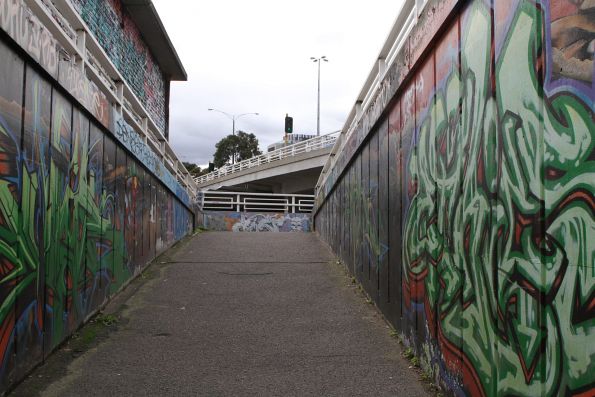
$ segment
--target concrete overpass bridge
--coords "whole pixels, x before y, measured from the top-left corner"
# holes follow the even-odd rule
[[[337,132],[317,137],[291,145],[230,165],[225,166],[211,173],[195,178],[199,190],[216,190],[223,189],[233,191],[244,191],[295,194],[313,194],[317,180],[337,138]]]

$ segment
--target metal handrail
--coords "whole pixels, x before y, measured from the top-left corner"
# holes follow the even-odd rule
[[[272,212],[295,213],[309,213],[313,210],[314,200],[314,195],[286,194],[260,193],[248,193],[217,191],[201,191],[198,195],[198,205],[201,210],[206,211],[225,211],[248,212]]]
[[[337,131],[329,134],[318,136],[314,138],[283,147],[274,151],[270,152],[244,160],[235,164],[227,165],[207,174],[194,178],[196,183],[200,184],[222,177],[251,168],[301,154],[303,153],[321,149],[334,145],[337,138]]]
[[[364,118],[384,79],[394,63],[398,53],[408,40],[409,34],[417,21],[417,17],[426,4],[427,0],[405,0],[402,4],[396,19],[383,47],[375,60],[370,72],[345,122],[340,135],[331,151],[331,154],[325,164],[317,182],[315,190],[317,194],[331,173],[332,169],[339,158],[337,154],[341,152],[358,125]]]
[[[53,28],[49,29],[52,36],[68,54],[73,59],[81,60],[87,76],[93,84],[97,84],[99,89],[115,104],[120,105],[125,113],[134,121],[126,120],[139,136],[146,140],[157,142],[157,150],[149,145],[150,149],[164,165],[173,164],[174,171],[172,175],[191,197],[195,196],[197,188],[193,179],[181,161],[173,151],[162,130],[154,121],[151,113],[142,103],[139,98],[132,90],[117,68],[113,64],[106,52],[93,34],[88,33],[84,42],[85,48],[78,47],[77,37],[77,31],[91,32],[70,0],[24,0],[23,5],[34,15],[39,18],[47,19]],[[115,86],[114,81],[122,81],[122,92]]]

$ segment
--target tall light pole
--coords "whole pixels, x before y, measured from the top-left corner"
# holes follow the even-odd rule
[[[243,116],[250,115],[258,115],[260,114],[256,112],[254,113],[231,114],[217,109],[211,108],[209,108],[208,111],[213,111],[218,112],[223,114],[227,117],[232,120],[232,135],[236,136],[235,135],[235,124],[236,120]],[[235,164],[235,155],[236,154],[232,155],[232,164]]]
[[[321,135],[320,134],[320,66],[323,61],[328,63],[328,60],[325,55],[318,58],[314,57],[309,58],[315,63],[318,63],[318,81],[317,96],[318,94],[317,103],[317,136]]]

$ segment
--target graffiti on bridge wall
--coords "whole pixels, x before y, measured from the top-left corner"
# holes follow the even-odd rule
[[[114,108],[113,119],[115,123],[113,130],[117,139],[129,150],[175,194],[185,205],[190,205],[190,198],[187,192],[165,166],[152,149],[145,143],[141,137],[124,119]]]
[[[104,93],[100,91],[96,84],[91,81],[85,74],[81,66],[70,59],[60,59],[59,66],[58,80],[60,84],[88,110],[105,127],[109,127],[110,123],[110,105],[108,100]]]
[[[92,81],[88,79],[80,65],[65,56],[66,52],[22,0],[0,0],[0,27],[53,77],[59,81],[67,91],[83,104],[88,111],[92,113],[103,126],[109,127],[110,106],[107,98]]]
[[[147,46],[134,22],[125,10],[121,0],[73,0],[72,4],[76,9],[108,56],[134,92],[162,132],[166,132],[166,101],[165,97],[166,81],[158,64]]]
[[[0,0],[0,27],[24,49],[51,75],[56,78],[58,73],[58,44],[53,36],[38,19],[34,16],[29,8],[24,4],[22,0]]]
[[[204,227],[209,230],[216,231],[245,232],[309,232],[311,229],[311,218],[310,214],[262,213],[253,213],[218,211],[204,211]]]
[[[132,157],[34,70],[4,44],[0,43],[0,223],[0,390],[5,390],[45,357],[112,294],[118,290],[149,261],[192,229],[192,214]]]
[[[74,97],[105,127],[111,129],[119,140],[129,150],[173,192],[187,206],[191,205],[189,195],[157,156],[135,131],[110,104],[105,94],[100,91],[96,84],[85,75],[84,70],[79,63],[69,57],[52,35],[42,24],[22,0],[0,0],[0,27],[4,30],[25,50]],[[158,67],[154,66],[149,69],[158,71]]]
[[[416,350],[424,367],[432,372],[452,393],[471,395],[592,395],[595,391],[595,310],[595,99],[593,58],[595,33],[590,2],[505,0],[488,3],[476,0],[465,5],[455,21],[439,39],[388,111],[388,145],[378,146],[389,152],[374,159],[375,141],[371,138],[328,194],[315,222],[320,233],[339,252],[406,340]],[[382,269],[383,246],[388,246],[388,269]],[[388,174],[387,180],[374,179],[374,161],[379,163],[378,175]],[[373,195],[389,197],[385,208]],[[378,284],[371,283],[367,272],[378,274]],[[388,219],[388,233],[383,233],[382,219]],[[374,223],[374,211],[379,211],[379,223]],[[343,247],[346,234],[351,244]]]
[[[593,17],[595,6],[592,1],[584,0],[564,1],[554,2],[549,10],[551,23],[548,27],[551,33],[551,44],[552,80],[569,78],[589,84],[593,83],[594,75],[593,71],[594,65],[595,43],[595,21]]]

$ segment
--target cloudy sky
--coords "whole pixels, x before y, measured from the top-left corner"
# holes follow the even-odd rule
[[[232,114],[259,112],[259,116],[247,115],[236,121],[236,129],[254,133],[259,140],[261,150],[282,138],[286,112],[294,118],[294,133],[316,134],[316,107],[317,67],[309,58],[325,55],[330,61],[321,65],[321,133],[328,133],[341,128],[379,52],[400,8],[401,0],[342,1],[336,0],[304,0],[291,2],[274,0],[225,0],[207,1],[185,0],[152,0],[188,73],[188,82],[173,82],[170,105],[170,142],[181,159],[203,165],[211,159],[217,142],[232,131],[232,122],[222,114],[206,110],[211,107]]]

